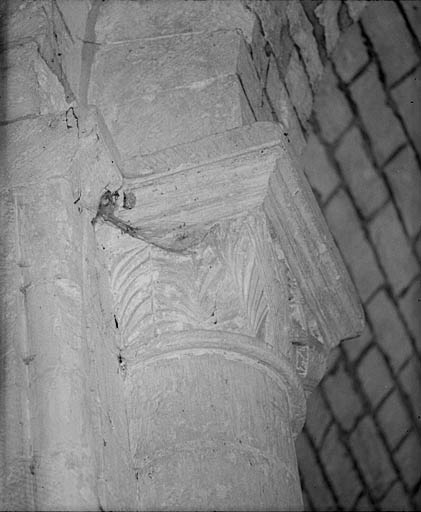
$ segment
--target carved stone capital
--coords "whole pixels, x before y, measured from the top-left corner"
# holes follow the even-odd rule
[[[115,302],[116,319],[121,335],[121,348],[130,368],[150,350],[154,353],[166,344],[161,340],[170,334],[194,332],[227,333],[243,337],[244,351],[259,350],[292,366],[301,380],[306,392],[310,392],[324,374],[327,352],[342,339],[356,335],[361,327],[362,315],[347,274],[312,194],[296,163],[288,153],[278,126],[270,123],[258,123],[144,156],[137,177],[126,177],[105,224],[97,229],[99,243],[105,250]],[[222,335],[220,349],[231,350],[229,342]],[[203,336],[198,334],[196,350]],[[184,350],[176,344],[174,350]]]

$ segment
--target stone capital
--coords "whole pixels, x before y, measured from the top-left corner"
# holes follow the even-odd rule
[[[125,339],[126,355],[135,365],[146,346],[164,346],[155,340],[165,333],[204,330],[241,334],[250,337],[250,351],[257,344],[266,350],[269,358],[281,354],[294,368],[307,392],[311,392],[324,374],[327,352],[342,339],[356,336],[361,328],[363,317],[346,270],[303,174],[289,153],[279,126],[272,123],[255,123],[196,141],[142,156],[139,161],[138,176],[125,176],[121,189],[114,196],[105,217],[106,224],[98,229],[98,239],[107,252],[113,290],[117,303],[116,314]],[[156,283],[151,283],[150,272],[157,276]]]

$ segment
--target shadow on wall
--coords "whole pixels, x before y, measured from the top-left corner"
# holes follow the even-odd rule
[[[296,443],[306,510],[419,510],[421,503],[421,328],[421,297],[420,278],[421,256],[421,96],[420,92],[421,46],[420,3],[407,1],[369,3],[359,19],[345,31],[327,62],[324,75],[314,99],[313,111],[308,128],[308,143],[304,156],[305,170],[359,293],[366,314],[367,326],[361,338],[344,342],[333,354],[330,370],[310,399],[306,427]]]

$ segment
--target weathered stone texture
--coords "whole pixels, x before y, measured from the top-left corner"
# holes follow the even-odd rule
[[[331,493],[326,492],[326,483],[320,470],[319,463],[316,459],[313,451],[306,437],[303,434],[297,441],[296,445],[298,460],[301,462],[300,467],[300,472],[302,477],[305,482],[308,482],[308,487],[306,487],[306,492],[309,496],[314,509],[316,510],[320,509],[333,510],[337,508]]]
[[[253,28],[254,18],[250,11],[245,8],[241,2],[235,0],[227,2],[197,2],[193,0],[174,0],[170,3],[164,2],[139,3],[128,0],[105,2],[102,7],[95,28],[97,43],[109,43],[140,39],[151,39],[187,33],[208,32],[219,30],[231,30],[240,29],[245,38],[250,39]]]
[[[421,227],[421,174],[416,160],[416,156],[410,145],[401,150],[385,168],[385,172],[400,212],[403,218],[405,227],[409,235],[413,236],[417,234]]]
[[[334,142],[348,126],[352,119],[352,112],[343,94],[337,86],[337,80],[332,70],[328,67],[324,75],[319,87],[318,93],[315,98],[314,109],[317,120],[320,125],[321,133],[327,142]]]
[[[420,377],[421,373],[421,364],[418,358],[411,358],[399,374],[399,381],[408,397],[412,407],[412,411],[417,419],[421,414],[421,405],[419,399],[421,391],[421,381]]]
[[[342,366],[339,366],[338,372],[333,373],[324,381],[323,385],[326,392],[327,399],[338,423],[346,430],[350,431],[354,425],[356,418],[364,412],[358,395],[353,388],[353,382]],[[340,489],[337,490],[340,494]],[[341,459],[341,455],[338,455]]]
[[[2,111],[2,121],[9,121],[32,115],[45,114],[65,110],[67,105],[63,88],[56,76],[52,73],[39,53],[37,43],[29,41],[29,43],[11,48],[3,53],[1,79],[4,83],[5,96]]]
[[[335,170],[329,160],[324,147],[315,134],[311,133],[308,139],[306,148],[303,154],[303,166],[307,177],[312,187],[320,201],[324,202],[340,183],[340,180]]]
[[[383,279],[374,256],[373,250],[370,246],[358,221],[356,213],[347,195],[340,191],[328,204],[325,211],[328,224],[333,233],[341,251],[349,267],[360,295],[364,301],[376,288],[382,284]]]
[[[379,58],[387,79],[388,83],[393,83],[418,63],[418,59],[410,35],[395,3],[386,1],[379,3],[376,9],[365,9],[361,19],[364,27],[370,39]]]
[[[355,202],[364,215],[368,216],[383,204],[388,199],[388,193],[385,184],[376,172],[365,151],[361,134],[356,127],[352,127],[342,138],[335,152],[336,157],[344,176],[345,180],[349,186]]]
[[[72,185],[65,174],[77,146],[77,130],[68,130],[65,114],[14,123],[7,133],[9,191],[15,196],[14,213],[16,217],[18,247],[22,270],[22,289],[25,299],[23,317],[27,330],[25,338],[29,378],[32,384],[28,394],[31,439],[32,462],[31,479],[37,474],[37,483],[33,495],[34,508],[58,508],[63,500],[71,506],[93,506],[96,502],[94,490],[95,474],[88,418],[85,416],[88,399],[86,372],[87,368],[86,353],[82,346],[82,284],[79,265],[81,245],[80,216],[73,202]],[[69,458],[74,461],[71,469],[67,466]],[[56,149],[58,143],[63,151],[59,155]],[[83,474],[83,484],[79,479]]]
[[[51,5],[52,12],[51,17],[53,27],[53,38],[55,49],[55,54],[54,58],[59,65],[58,75],[65,80],[68,87],[65,89],[68,95],[70,92],[80,100],[85,99],[80,96],[84,94],[83,85],[81,91],[81,82],[85,79],[84,70],[89,66],[89,62],[87,62],[86,55],[81,55],[84,45],[94,44],[93,35],[87,29],[88,16],[91,8],[91,0],[77,0],[77,10],[72,5],[72,0],[55,0]]]
[[[4,276],[16,292],[6,296],[6,329],[24,330],[25,306],[31,336],[22,337],[37,350],[6,352],[20,383],[28,376],[32,384],[28,401],[25,386],[12,385],[6,403],[30,404],[33,451],[22,440],[27,433],[13,432],[17,457],[7,475],[9,496],[20,491],[21,508],[59,508],[65,503],[74,509],[227,508],[298,508],[301,502],[293,439],[303,423],[304,399],[324,373],[327,348],[361,330],[362,316],[353,289],[305,179],[286,147],[300,153],[305,140],[293,106],[305,126],[312,113],[312,97],[323,71],[312,23],[300,2],[143,2],[113,1],[101,2],[56,0],[52,2],[16,2],[10,12],[13,60],[9,121],[28,116],[37,118],[4,127],[6,179],[13,180],[13,201],[6,201],[10,240],[20,239],[23,254],[17,271],[10,260]],[[352,464],[339,464],[344,452],[338,452],[319,484],[327,480],[339,494],[341,471],[353,475],[344,499],[350,507],[359,489]],[[333,92],[334,108],[344,116],[337,121],[326,113],[325,136],[332,143],[348,122],[348,110],[339,90]],[[337,3],[325,2],[317,11],[325,27],[329,50],[337,38]],[[318,181],[325,200],[339,181],[334,159],[318,146],[319,166],[328,166],[331,175]],[[382,281],[370,249],[364,276],[357,278],[366,299]],[[96,215],[100,196],[106,189],[114,202],[101,217]],[[350,243],[351,251],[367,243],[361,230]],[[344,215],[332,208],[333,216],[357,221],[352,205]],[[334,447],[340,430],[335,426],[323,441]],[[334,409],[347,426],[343,411],[328,397],[326,410]],[[283,129],[254,121],[272,121],[272,108]],[[26,407],[21,404],[13,418],[19,425]],[[313,486],[312,502],[322,502],[322,492]],[[84,108],[67,104],[74,96]],[[17,310],[21,316],[20,324],[9,312]],[[358,273],[354,253],[350,266]],[[16,295],[28,303],[15,304]],[[333,508],[339,501],[326,498]],[[310,451],[311,468],[317,467]]]
[[[298,0],[292,0],[288,5],[286,13],[289,23],[291,37],[300,49],[302,56],[312,87],[316,87],[323,73],[323,66],[318,51],[318,47],[313,32],[313,28],[306,15],[302,5]]]
[[[332,55],[332,59],[336,69],[341,78],[346,82],[349,82],[368,62],[368,54],[361,35],[361,31],[358,24],[354,24],[342,35],[340,41],[336,47]]]
[[[385,93],[380,82],[374,65],[371,65],[350,87],[352,96],[357,105],[359,112],[369,136],[373,147],[374,154],[378,163],[381,164],[396,150],[398,146],[404,143],[405,139],[403,131],[397,119],[388,105]]]
[[[306,425],[306,430],[309,434],[313,443],[319,448],[321,447],[323,443],[331,422],[329,411],[324,399],[320,393],[312,394],[312,399],[308,403]]]
[[[393,388],[392,376],[391,376],[385,361],[377,348],[373,346],[364,356],[359,364],[357,371],[360,381],[364,383],[364,390],[373,407],[376,407],[379,403]]]
[[[397,461],[402,472],[403,473],[405,482],[411,487],[416,485],[419,480],[419,466],[418,462],[421,456],[421,451],[416,433],[412,432],[400,446],[397,452]]]
[[[302,63],[296,50],[293,50],[286,73],[285,80],[289,95],[296,110],[299,118],[302,124],[305,125],[311,113],[313,102],[313,98],[310,86]]]
[[[334,74],[352,113],[352,128],[323,146],[340,182],[336,185],[349,193],[338,192],[323,205],[328,221],[364,301],[368,324],[360,338],[344,342],[326,380],[310,399],[309,410],[321,403],[326,416],[319,430],[309,423],[303,434],[313,442],[306,444],[306,450],[315,453],[323,478],[302,470],[304,501],[310,509],[381,510],[397,509],[418,510],[420,502],[420,473],[415,470],[419,457],[420,350],[419,273],[421,238],[419,218],[419,112],[418,103],[419,47],[416,39],[419,34],[419,2],[375,2],[347,1],[341,8],[339,20],[342,27],[351,23],[346,13],[356,22],[344,31],[328,61],[332,61]],[[333,443],[341,453],[344,467],[350,464],[358,469],[361,495],[347,501],[348,476],[344,474],[339,490],[335,489],[327,472],[328,459],[323,458],[326,424],[339,426],[342,433]],[[334,396],[352,380],[351,409],[357,412],[352,426],[352,419],[344,432],[340,403]],[[325,142],[321,125],[310,120],[310,126],[320,141]],[[320,151],[310,138],[308,160],[317,159]],[[302,468],[312,457],[299,451],[299,464]],[[332,174],[330,170],[311,179],[316,182]],[[322,492],[325,497],[322,506],[317,498]]]
[[[411,429],[411,420],[408,412],[402,402],[398,392],[395,389],[387,398],[381,406],[376,414],[376,417],[382,429],[384,430],[386,438],[390,448],[394,449],[403,438]]]
[[[421,89],[420,85],[421,81],[421,71],[419,67],[415,72],[405,79],[405,81],[392,90],[392,94],[393,98],[396,102],[399,113],[402,117],[409,134],[409,136],[419,155],[421,155]]]
[[[334,0],[325,0],[316,7],[315,13],[321,24],[324,28],[325,34],[325,40],[326,50],[329,54],[334,49],[339,38],[340,34],[338,15],[342,4]]]
[[[339,432],[337,426],[333,424],[326,438],[323,451],[321,455],[322,460],[327,472],[333,488],[337,494],[341,496],[341,502],[345,508],[350,508],[355,501],[362,488],[361,483],[349,457],[346,456],[345,448],[338,443]]]
[[[421,347],[421,284],[419,280],[416,280],[401,299],[400,302],[400,307],[412,335],[419,347]]]
[[[142,509],[156,508],[157,502],[168,508],[178,507],[180,503],[188,503],[195,508],[226,508],[227,498],[239,508],[261,508],[263,498],[266,507],[297,508],[298,483],[296,475],[294,449],[288,426],[285,396],[279,388],[273,386],[261,372],[243,366],[241,362],[230,361],[221,356],[209,354],[184,358],[178,362],[165,361],[147,364],[133,375],[133,397],[132,412],[142,411],[142,421],[137,414],[129,417],[129,422],[135,465],[139,475],[140,505]],[[159,397],[159,410],[150,397]],[[266,489],[264,499],[260,494],[262,486]],[[241,407],[232,408],[232,400]],[[272,404],[277,404],[274,418]],[[209,400],[203,400],[204,395],[209,396]],[[206,457],[205,467],[201,462]],[[255,415],[256,407],[260,414]]]
[[[250,94],[248,99],[255,108],[260,102],[258,77],[250,63],[250,57],[240,35],[235,32],[214,32],[205,39],[200,35],[190,34],[148,41],[106,46],[97,53],[92,75],[89,97],[89,102],[96,104],[102,111],[105,121],[129,171],[135,167],[137,155],[144,154],[240,126],[251,121],[248,112],[244,110],[242,83]],[[146,69],[150,78],[145,78]]]
[[[342,344],[350,361],[353,362],[358,359],[361,355],[368,347],[372,343],[373,339],[373,335],[371,330],[367,322],[362,333],[359,337],[351,340],[347,340]]]
[[[380,341],[380,345],[382,350],[388,357],[392,367],[397,370],[410,357],[412,350],[410,341],[392,303],[383,290],[377,294],[369,303],[367,309],[368,317],[370,318],[374,333]]]
[[[370,418],[364,418],[359,425],[351,437],[350,441],[352,449],[359,459],[361,463],[361,469],[372,494],[375,497],[382,496],[396,476],[386,453],[379,438],[376,434],[376,430],[375,426]]]
[[[345,0],[347,5],[349,14],[353,20],[353,21],[357,21],[360,17],[361,15],[368,3],[368,0]]]
[[[262,2],[259,0],[246,0],[245,4],[249,7],[256,17],[255,29],[259,31],[264,37],[267,44],[265,45],[277,59],[281,69],[283,72],[289,59],[292,48],[292,42],[287,27],[288,23],[286,13],[288,6],[288,2]]]
[[[384,498],[381,502],[386,509],[393,510],[401,510],[399,509],[407,510],[411,510],[411,504],[404,486],[403,486],[401,482],[396,482],[387,493]]]
[[[285,129],[287,139],[296,155],[301,155],[306,143],[304,137],[299,121],[290,97],[285,86],[281,80],[278,72],[277,65],[273,56],[271,56],[269,63],[266,85],[266,90],[267,94],[278,120]]]
[[[401,0],[401,4],[408,19],[411,27],[414,31],[419,41],[421,42],[421,12],[420,7],[417,1],[411,0]]]
[[[383,266],[393,289],[397,293],[407,286],[419,271],[419,266],[412,253],[411,248],[406,238],[393,205],[389,204],[380,211],[370,224],[370,232],[372,240],[378,251],[379,259]]]

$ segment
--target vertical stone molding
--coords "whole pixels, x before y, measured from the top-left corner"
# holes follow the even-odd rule
[[[13,480],[23,488],[26,496],[22,505],[36,509],[57,509],[65,502],[67,508],[82,506],[86,508],[96,503],[94,455],[90,429],[86,416],[88,377],[87,353],[83,341],[83,278],[80,272],[83,242],[83,218],[74,204],[74,192],[72,180],[67,171],[78,145],[78,133],[74,118],[70,119],[64,113],[39,117],[35,119],[20,121],[2,129],[2,139],[7,141],[5,188],[8,196],[6,216],[8,227],[5,233],[8,243],[7,257],[3,260],[1,280],[15,306],[2,319],[3,329],[9,331],[7,357],[15,368],[15,382],[10,376],[5,383],[6,398],[21,395],[14,405],[25,411],[17,424],[25,431],[21,439],[17,438],[16,433],[4,431],[4,475],[2,497],[13,509]],[[9,276],[15,274],[20,282],[18,289]],[[8,415],[12,404],[8,403],[2,413]],[[15,413],[11,413],[8,425],[12,427]],[[56,150],[58,145],[62,149],[59,155]]]

